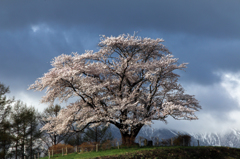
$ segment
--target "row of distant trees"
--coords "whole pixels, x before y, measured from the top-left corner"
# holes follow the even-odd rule
[[[112,140],[113,138],[107,127],[99,126],[91,128],[87,127],[85,131],[80,133],[72,133],[69,131],[60,135],[55,133],[49,133],[40,130],[42,126],[49,122],[48,117],[56,117],[62,108],[58,105],[50,106],[40,113],[32,106],[28,106],[21,101],[17,100],[17,101],[13,98],[7,98],[6,94],[10,93],[9,87],[6,87],[4,84],[0,83],[0,158],[24,158],[24,154],[28,156],[28,158],[33,158],[38,153],[46,155],[47,151],[51,146],[56,145],[60,143],[69,144],[73,146],[79,145],[86,141],[93,142],[103,143],[107,140]]]
[[[16,159],[18,156],[22,158],[24,157],[24,151],[32,156],[35,152],[41,152],[41,148],[39,144],[40,140],[39,140],[41,133],[38,128],[38,118],[39,116],[37,110],[32,107],[27,107],[23,102],[19,101],[15,101],[13,97],[12,99],[7,98],[6,94],[10,92],[8,87],[0,83],[0,145],[1,147],[0,158],[9,158],[15,156]]]

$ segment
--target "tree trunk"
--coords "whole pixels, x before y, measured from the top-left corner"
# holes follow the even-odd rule
[[[98,140],[98,130],[97,132],[98,128],[97,130],[98,127],[95,127],[95,137],[96,141],[95,141],[97,144]]]
[[[120,131],[121,133],[122,141],[122,145],[128,146],[132,146],[135,145],[135,141],[134,143],[136,135],[130,135],[132,134],[129,135],[128,133],[124,133]]]
[[[54,145],[58,144],[57,143],[57,136],[58,135],[54,134]]]
[[[130,132],[124,132],[120,130],[121,135],[122,139],[122,145],[131,146],[132,146],[136,145],[135,140],[135,139],[143,125],[137,125],[133,130],[131,127],[130,134],[128,133]]]

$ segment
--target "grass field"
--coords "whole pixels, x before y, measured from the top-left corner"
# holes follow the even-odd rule
[[[96,159],[240,159],[240,149],[235,148],[221,147],[213,147],[211,146],[207,147],[203,146],[197,147],[185,147],[180,146],[176,147],[142,147],[114,149],[107,150],[96,152],[85,152],[80,154],[76,153],[74,153],[62,156],[62,154],[54,155],[53,159],[91,159],[89,158]],[[48,159],[48,157],[44,157],[46,158],[40,158],[43,159]]]

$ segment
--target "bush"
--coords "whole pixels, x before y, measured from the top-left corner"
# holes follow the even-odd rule
[[[160,145],[165,146],[170,146],[171,144],[171,138],[167,139],[162,139],[162,142],[161,140]]]
[[[96,142],[85,142],[78,146],[82,151],[96,151],[96,146],[98,143],[98,150],[102,150],[111,149],[113,147],[117,147],[117,142],[118,142],[120,146],[120,144],[117,139],[113,139],[115,140],[106,140],[106,141],[102,143]]]
[[[63,152],[66,153],[66,147],[69,154],[70,153],[74,152],[74,150],[73,146],[69,145],[67,145],[59,143],[59,144],[51,146],[48,150],[49,150],[52,155],[52,151],[53,149],[53,154],[61,154],[62,152],[62,148],[63,150]]]
[[[117,140],[116,138],[111,141],[112,142],[112,146],[115,147],[116,147],[121,144],[119,143],[118,138]],[[117,145],[117,143],[118,143],[118,144]]]
[[[102,150],[110,149],[112,146],[112,142],[109,140],[106,141],[100,145]]]
[[[81,150],[81,152],[90,151],[95,151],[96,149],[96,144],[100,144],[96,142],[85,142],[83,143],[79,146]]]
[[[174,138],[173,143],[174,145],[179,146],[190,146],[191,138],[191,136],[187,134],[182,134],[184,135],[178,134],[178,136]]]

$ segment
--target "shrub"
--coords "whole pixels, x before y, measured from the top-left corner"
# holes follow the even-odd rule
[[[161,139],[163,140],[159,143],[163,146],[170,146],[171,144],[171,138],[167,139]]]
[[[187,134],[182,134],[184,135],[178,134],[178,136],[174,138],[173,143],[174,145],[179,146],[189,146],[191,141],[191,136]]]
[[[59,144],[51,146],[48,150],[49,150],[52,155],[52,151],[53,149],[53,154],[61,154],[62,152],[62,148],[63,150],[63,152],[66,153],[66,147],[68,149],[68,153],[70,153],[74,152],[74,150],[73,146],[69,145],[67,145],[59,143]]]
[[[109,140],[106,141],[100,145],[102,150],[110,149],[112,145],[112,142]]]
[[[96,144],[99,144],[96,142],[85,142],[83,143],[79,146],[82,152],[83,151],[95,151],[96,149]]]
[[[120,146],[119,140],[118,142],[118,138],[117,140],[116,138],[111,141],[112,142],[112,146],[115,147],[119,146],[117,144],[117,141]]]

